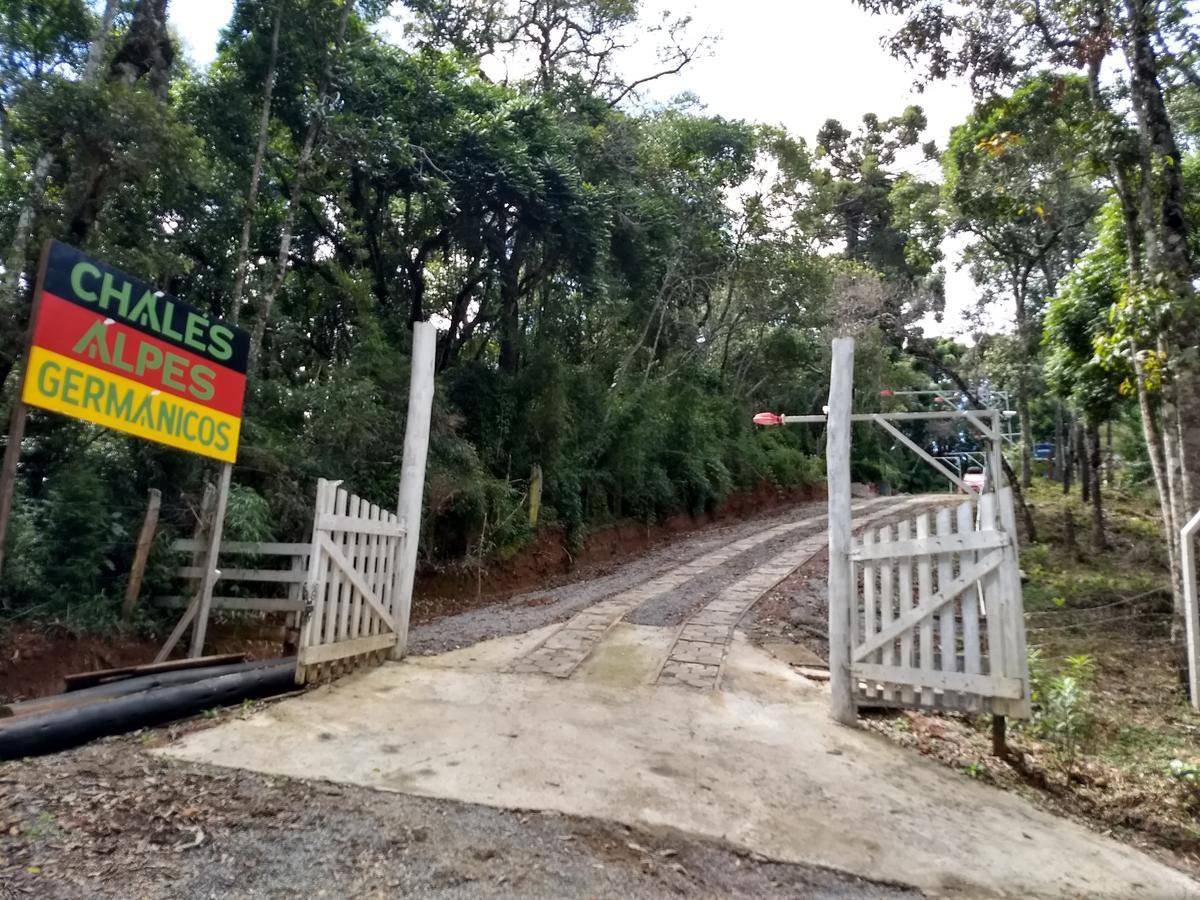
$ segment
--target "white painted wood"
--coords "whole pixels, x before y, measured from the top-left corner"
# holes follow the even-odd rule
[[[991,431],[989,435],[992,476],[992,494],[1001,489],[1004,483],[1003,458],[1002,449],[1003,439],[1001,429],[1001,415],[999,410],[991,410]]]
[[[217,569],[213,580],[227,582],[237,581],[265,583],[291,583],[304,581],[304,574],[282,569],[223,569]],[[202,578],[207,570],[203,567],[186,566],[176,569],[176,575],[181,578]]]
[[[911,609],[914,603],[912,555],[899,557],[897,568],[897,616],[901,616]],[[906,629],[900,635],[900,656],[897,664],[904,668],[911,668],[916,665],[914,657],[914,636],[913,629]],[[897,543],[905,543],[911,539],[912,524],[908,519],[897,524]],[[914,703],[915,695],[911,687],[905,687],[901,692],[900,701],[908,706]]]
[[[956,608],[958,596],[967,588],[972,587],[976,578],[968,582],[961,577],[955,578],[952,554],[939,554],[935,559],[938,589],[946,597],[937,614],[940,664],[937,668],[944,672],[957,672]],[[949,508],[942,508],[937,511],[935,519],[936,528],[939,535],[949,535],[952,531],[953,514]],[[957,705],[957,698],[953,697],[949,700]]]
[[[917,559],[918,591],[917,600],[914,610],[932,602],[933,594],[932,559],[928,554],[921,554]],[[929,672],[933,672],[933,626],[931,617],[924,617],[919,624],[919,668]],[[922,512],[916,519],[916,532],[918,540],[931,535],[931,521],[929,512]],[[931,689],[927,688],[922,691],[922,705],[929,706],[933,703],[934,697]]]
[[[877,560],[891,558],[911,557],[922,553],[929,554],[948,554],[969,551],[998,549],[1007,545],[1008,541],[1007,537],[994,531],[978,532],[972,530],[944,536],[940,535],[922,540],[911,540],[890,542],[886,545],[876,544],[869,547],[861,544],[850,553],[853,560]],[[974,508],[968,502],[967,508]]]
[[[890,626],[895,618],[894,606],[895,600],[894,593],[895,589],[893,577],[893,559],[889,557],[879,562],[880,588],[879,595],[880,619],[881,630]],[[881,649],[879,659],[884,666],[896,666],[895,641],[889,641]],[[886,524],[879,528],[878,539],[879,544],[892,544],[892,525]],[[882,698],[889,701],[894,699],[893,691],[885,686],[882,691]]]
[[[964,590],[960,598],[962,625],[963,665],[965,674],[981,674],[980,622],[979,617],[981,581]],[[956,510],[956,525],[960,535],[983,534],[975,532],[975,504],[969,501],[958,506]],[[977,561],[978,554],[974,550],[959,552],[958,559],[960,572]],[[964,697],[965,707],[971,710],[980,709],[979,696],[972,694]]]
[[[220,555],[239,555],[282,556],[307,555],[310,545],[302,543],[262,542],[243,542],[223,541],[220,546]],[[203,541],[193,539],[177,539],[168,546],[172,552],[191,552],[202,551],[205,546]]]
[[[1197,512],[1181,530],[1182,574],[1185,603],[1186,635],[1189,687],[1192,707],[1200,710],[1200,621],[1200,606],[1197,602],[1197,581],[1195,539],[1196,532],[1200,527],[1200,512]]]
[[[861,618],[862,632],[861,641],[866,642],[878,632],[877,597],[877,584],[878,574],[877,563],[870,561],[865,561],[860,564],[862,575],[862,614]],[[869,548],[875,544],[876,534],[869,528],[862,533],[860,547]],[[875,695],[874,687],[869,685],[860,692],[868,699],[873,699]],[[859,642],[859,637],[856,632],[852,637],[853,642]],[[870,661],[878,662],[877,656]]]
[[[199,602],[193,627],[189,658],[197,658],[203,655],[203,650],[214,587],[217,580],[218,556],[230,488],[233,465],[225,462],[221,468],[221,472],[213,521],[208,537],[209,544],[205,564],[206,568],[199,593]]]
[[[1032,715],[1029,688],[1028,660],[1019,559],[1019,549],[1012,488],[1006,487],[997,493],[999,524],[1010,537],[1009,545],[1004,550],[1005,564],[1002,568],[1002,594],[1006,611],[1002,631],[1004,635],[1006,657],[1009,662],[1006,671],[1010,674],[1018,674],[1026,689],[1022,699],[1010,705],[1009,716],[1027,718]]]
[[[854,341],[848,337],[833,340],[826,451],[828,496],[829,553],[828,602],[829,624],[829,659],[831,694],[831,714],[835,721],[849,726],[856,723],[854,687],[850,670],[852,636],[850,632],[850,609],[857,604],[852,577],[852,563],[849,557],[852,527],[850,458],[854,355]]]
[[[210,609],[236,611],[297,612],[303,609],[303,601],[286,597],[268,598],[236,597],[212,596]],[[167,609],[176,609],[185,608],[190,605],[194,598],[185,596],[155,596],[150,602],[155,606]]]
[[[328,535],[321,534],[321,544],[331,563],[338,571],[339,578],[344,582],[342,586],[342,606],[348,609],[351,599],[350,588],[357,590],[376,615],[391,628],[395,627],[394,619],[384,607],[377,596],[371,591],[360,573],[354,568],[343,547],[336,545]],[[335,639],[344,639],[344,631],[339,624],[335,633]]]
[[[372,594],[379,599],[381,606],[386,610],[375,576],[374,568],[376,545],[384,536],[370,534],[360,534],[360,565],[364,582]],[[353,637],[368,636],[373,618],[367,605],[361,598],[356,597],[349,625],[349,634]],[[366,503],[362,510],[370,523],[380,521],[378,514],[379,508],[373,504]]]
[[[904,629],[912,627],[928,617],[940,612],[964,590],[985,574],[1000,565],[1003,551],[992,551],[970,566],[957,578],[947,577],[946,581],[939,583],[939,588],[930,598],[921,600],[918,605],[855,650],[855,661],[865,661],[867,656],[883,645],[886,641],[896,638]]]
[[[325,479],[318,479],[312,539],[312,550],[307,576],[307,608],[301,631],[300,650],[321,644],[321,624],[323,620],[323,613],[326,575],[328,563],[319,549],[321,530],[317,524],[321,515],[329,510],[331,505],[330,500],[333,485]],[[305,668],[298,664],[296,677],[297,683],[303,684],[307,680]]]
[[[436,327],[430,322],[418,322],[413,325],[411,372],[402,470],[400,482],[397,515],[405,530],[405,539],[396,549],[397,566],[393,573],[396,583],[393,594],[397,639],[390,655],[392,659],[401,659],[407,651],[412,594],[418,552],[432,405],[435,387],[434,366],[436,343]]]
[[[1024,688],[1019,678],[962,673],[942,670],[932,671],[856,662],[853,667],[855,677],[899,685],[908,684],[915,687],[930,688],[947,692],[960,691],[1007,699],[1019,699]],[[952,701],[957,701],[958,697],[952,697]]]
[[[402,536],[405,532],[404,527],[396,521],[378,522],[372,522],[349,513],[335,513],[321,518],[320,525],[321,529],[332,532],[371,533],[392,536]],[[347,495],[347,504],[350,496]]]

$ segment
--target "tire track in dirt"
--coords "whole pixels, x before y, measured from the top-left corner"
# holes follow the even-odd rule
[[[747,552],[777,540],[791,541],[797,531],[808,532],[826,517],[818,515],[760,530],[752,535],[726,544],[715,551],[702,553],[632,588],[610,597],[579,612],[559,629],[511,665],[506,671],[518,673],[538,673],[561,678],[569,677],[600,643],[611,628],[638,607],[648,607],[684,588],[701,583]],[[859,510],[868,509],[886,501],[875,500],[857,504]]]
[[[688,559],[717,550],[737,540],[763,532],[781,524],[819,515],[826,509],[824,502],[804,504],[760,518],[692,533],[639,557],[621,562],[591,575],[581,574],[578,581],[513,596],[501,602],[481,606],[412,627],[409,652],[418,655],[436,654],[495,637],[522,633],[567,619],[580,610],[637,586],[678,565],[680,558]]]

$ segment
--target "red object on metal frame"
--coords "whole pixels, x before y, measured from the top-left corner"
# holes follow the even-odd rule
[[[753,424],[763,426],[774,426],[783,424],[783,416],[769,412],[762,412],[753,416]]]

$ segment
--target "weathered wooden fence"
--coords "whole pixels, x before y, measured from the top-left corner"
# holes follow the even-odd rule
[[[851,540],[850,553],[856,598],[851,607],[851,681],[857,706],[897,706],[1029,717],[1029,689],[1020,580],[1012,515],[1012,490],[1007,488],[935,512],[922,512],[913,519],[870,529]]]
[[[350,493],[337,482],[318,480],[311,541],[306,543],[221,542],[214,579],[220,590],[211,597],[211,609],[219,613],[283,613],[287,642],[298,646],[297,680],[300,684],[342,674],[364,664],[380,662],[398,641],[397,614],[405,530],[395,514]],[[189,588],[187,594],[154,598],[155,606],[188,610],[160,656],[165,659],[195,612],[196,588],[205,571],[206,540],[200,537],[174,541],[170,550],[192,558],[175,570],[176,577]]]
[[[343,490],[337,483],[323,480],[318,483],[312,542],[305,582],[305,615],[301,632],[297,674],[298,684],[340,674],[365,663],[382,661],[398,639],[396,602],[405,530],[396,515]]]
[[[396,514],[340,489],[340,483],[322,479],[318,483],[312,535],[309,543],[234,543],[219,539],[231,469],[222,470],[222,488],[206,490],[194,538],[175,542],[173,552],[191,555],[190,563],[179,567],[176,574],[186,585],[186,594],[155,599],[158,604],[186,609],[157,658],[166,659],[189,626],[193,626],[191,657],[202,655],[209,611],[286,613],[286,631],[299,642],[297,681],[303,683],[339,674],[366,663],[405,655],[420,525],[434,385],[435,326],[422,321],[413,325],[412,366]],[[256,585],[218,594],[215,587],[238,583]],[[247,559],[241,566],[223,567],[231,557]]]
[[[293,644],[299,635],[298,626],[304,607],[303,590],[310,552],[309,543],[269,543],[222,541],[215,565],[217,572],[216,583],[225,593],[211,597],[211,610],[232,612],[284,613],[284,644]],[[180,539],[171,544],[171,551],[188,557],[187,563],[176,568],[175,575],[188,590],[186,594],[154,597],[152,603],[161,608],[185,610],[185,614],[158,655],[159,661],[167,658],[196,614],[199,586],[205,570],[207,543],[203,538]],[[229,591],[236,583],[240,587],[235,591]]]

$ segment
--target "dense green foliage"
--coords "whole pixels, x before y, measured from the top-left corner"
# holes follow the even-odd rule
[[[28,278],[43,240],[61,238],[253,331],[253,367],[229,524],[233,537],[301,537],[310,529],[314,479],[337,477],[362,496],[390,506],[399,479],[411,322],[430,318],[438,325],[438,383],[422,549],[426,562],[452,561],[485,546],[504,553],[530,537],[523,505],[534,465],[546,473],[542,521],[560,524],[573,545],[598,522],[710,510],[731,492],[769,482],[786,489],[820,480],[820,433],[801,429],[755,432],[748,419],[758,410],[819,411],[826,391],[828,340],[835,329],[861,336],[860,390],[927,381],[901,358],[902,336],[922,310],[940,304],[938,188],[897,171],[897,153],[918,143],[926,122],[916,108],[891,121],[868,116],[858,136],[830,121],[813,147],[781,130],[692,112],[690,103],[647,110],[635,103],[644,76],[614,70],[612,50],[633,38],[638,4],[610,2],[501,5],[413,2],[416,33],[409,50],[385,43],[372,26],[388,4],[321,0],[239,1],[209,69],[188,71],[153,18],[162,0],[123,3],[96,58],[96,15],[83,1],[48,4],[4,0],[0,10],[4,155],[0,163],[4,400],[12,402],[29,300]],[[187,533],[208,468],[201,459],[45,414],[31,416],[1,598],[16,609],[84,603],[111,612],[127,566],[147,488],[163,490],[166,532]],[[565,12],[585,17],[591,31],[566,35],[527,78],[500,85],[480,75],[479,59],[563,25]],[[921,469],[889,461],[890,443],[866,434],[856,449],[859,477],[924,485]],[[685,63],[700,45],[679,21],[664,29],[668,58]]]

